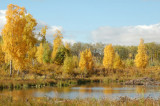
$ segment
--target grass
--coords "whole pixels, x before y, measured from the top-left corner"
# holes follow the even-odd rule
[[[116,100],[104,99],[106,98],[102,99],[89,98],[83,99],[65,99],[49,98],[45,97],[41,98],[26,98],[20,99],[22,98],[14,99],[12,98],[14,97],[6,96],[2,96],[1,94],[0,99],[0,105],[15,106],[156,106],[160,105],[160,99],[154,100],[156,99],[148,98],[131,99],[127,97],[120,97],[120,98]]]
[[[160,81],[160,67],[149,67],[142,71],[134,67],[132,68],[128,68],[121,70],[111,70],[113,71],[104,70],[101,68],[96,70],[93,70],[93,73],[89,76],[83,77],[83,78],[78,76],[80,75],[76,74],[71,74],[73,75],[68,78],[62,77],[62,73],[57,73],[53,71],[52,73],[51,69],[54,67],[51,65],[49,66],[47,70],[51,70],[49,71],[51,72],[47,71],[46,72],[51,74],[48,75],[45,73],[38,74],[31,72],[28,73],[23,76],[23,74],[22,72],[20,76],[18,76],[15,74],[14,73],[12,77],[9,77],[9,73],[7,72],[6,74],[2,73],[0,73],[0,89],[15,89],[30,88],[35,87],[33,88],[38,88],[46,86],[56,86],[60,87],[74,85],[78,85],[95,82],[104,83],[122,83],[129,80],[136,79],[143,77],[147,77],[152,78],[158,81]],[[46,74],[49,77],[45,77]],[[105,75],[106,71],[108,73]]]
[[[61,87],[75,85],[79,85],[88,83],[92,83],[96,82],[101,83],[119,83],[124,82],[128,80],[135,79],[143,77],[148,77],[160,81],[160,76],[159,78],[160,73],[160,69],[159,67],[156,67],[152,68],[148,68],[144,71],[141,71],[135,68],[131,68],[122,70],[117,70],[114,72],[107,72],[107,75],[101,75],[97,73],[93,73],[91,76],[83,78],[77,77],[76,76],[69,78],[64,78],[58,77],[62,74],[55,74],[58,76],[53,78],[51,77],[47,78],[38,76],[35,77],[34,74],[28,74],[23,77],[13,76],[14,77],[5,76],[0,78],[0,89],[14,89],[31,88],[33,87],[38,88],[46,86],[56,86]],[[160,99],[156,100],[151,98],[143,98],[131,99],[126,97],[122,97],[118,100],[102,99],[89,98],[85,99],[72,99],[74,100],[67,99],[49,98],[45,97],[41,98],[14,98],[10,96],[8,96],[0,95],[0,106],[6,105],[17,106],[30,106],[34,105],[39,106],[104,106],[132,106],[153,106],[160,105]]]

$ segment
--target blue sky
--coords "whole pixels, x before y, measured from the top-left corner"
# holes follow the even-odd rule
[[[132,41],[131,44],[136,44],[140,41],[136,41],[142,37],[148,42],[157,41],[155,42],[160,42],[158,35],[160,32],[154,32],[159,30],[160,16],[160,0],[0,0],[0,10],[6,10],[8,4],[16,4],[20,6],[24,6],[26,8],[27,12],[32,14],[37,20],[43,22],[49,26],[57,26],[62,27],[64,33],[64,37],[69,40],[85,42],[100,42],[118,44],[123,44],[131,41],[130,39],[135,37],[132,32],[133,29],[135,35],[137,35],[135,41]],[[48,40],[52,40],[52,35],[48,35]],[[153,34],[155,39],[149,39],[152,38]],[[129,39],[127,40],[122,40],[120,39]],[[147,29],[148,33],[145,33]],[[50,34],[52,33],[47,33]]]

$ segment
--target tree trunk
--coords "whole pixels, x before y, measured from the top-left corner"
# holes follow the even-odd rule
[[[12,60],[10,60],[10,78],[12,75]]]

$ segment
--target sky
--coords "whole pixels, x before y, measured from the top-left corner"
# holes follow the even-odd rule
[[[135,45],[139,44],[140,39],[143,38],[145,42],[155,42],[160,43],[160,0],[0,0],[0,31],[6,22],[5,17],[5,13],[7,9],[7,4],[14,4],[25,7],[28,13],[30,13],[36,19],[38,23],[37,30],[40,30],[43,26],[48,25],[47,36],[47,40],[52,43],[54,38],[53,37],[53,33],[54,35],[56,28],[62,31],[64,37],[64,41],[70,42],[72,43],[76,42],[93,43],[100,42],[108,44],[111,43],[115,45]]]

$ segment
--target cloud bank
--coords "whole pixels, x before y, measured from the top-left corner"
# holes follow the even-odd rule
[[[48,40],[51,44],[52,43],[54,38],[53,39],[53,34],[57,31],[55,30],[60,30],[63,34],[64,31],[62,26],[50,26],[46,24],[46,23],[42,21],[38,21],[38,26],[37,24],[35,32],[37,33],[41,32],[42,27],[47,26],[48,30],[47,28],[46,36],[47,42]]]
[[[2,29],[6,22],[5,14],[6,10],[0,10],[0,31]]]
[[[160,23],[156,24],[150,25],[142,25],[132,26],[116,27],[112,27],[108,26],[100,27],[98,29],[91,31],[91,35],[88,35],[88,39],[89,38],[91,42],[96,42],[111,43],[115,45],[117,44],[122,45],[138,45],[139,43],[139,41],[142,37],[145,41],[146,42],[156,42],[160,43]],[[45,26],[46,25],[48,26],[47,35],[46,33],[46,38],[51,44],[53,41],[53,35],[57,29],[61,31],[62,31],[64,37],[63,41],[66,42],[68,42],[72,44],[75,43],[74,37],[75,39],[77,35],[70,35],[69,32],[65,31],[64,30],[62,26],[50,26],[46,24],[46,23],[42,21],[38,21],[38,26],[37,24],[36,31],[37,33],[40,32],[41,28]],[[5,14],[6,10],[0,10],[0,30],[2,29],[6,22]]]
[[[133,26],[117,27],[112,27],[108,26],[100,27],[97,29],[91,32],[91,39],[95,42],[99,42],[108,43],[124,45],[135,45],[139,44],[139,41],[142,37],[145,41],[146,42],[160,42],[160,23],[156,24],[150,25],[141,25]]]
[[[46,36],[47,42],[48,40],[51,44],[52,43],[54,38],[53,39],[53,34],[57,31],[55,30],[59,30],[63,33],[65,33],[65,32],[62,26],[50,26],[45,23],[46,22],[40,21],[38,21],[38,25],[36,27],[36,31],[35,31],[37,34],[41,31],[42,27],[46,26],[47,25],[48,26],[47,33],[46,32]],[[6,10],[0,10],[0,31],[1,31],[6,22],[6,20],[5,16]],[[68,36],[64,36],[63,42],[68,42],[72,44],[76,42],[72,39],[66,39],[64,38]]]

